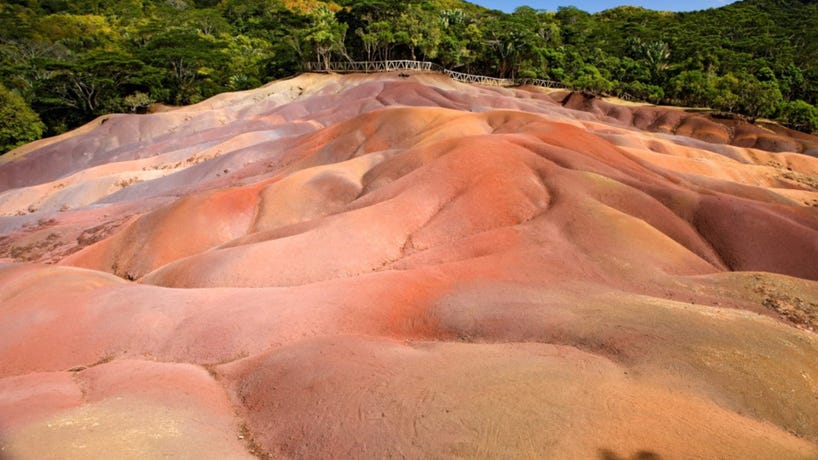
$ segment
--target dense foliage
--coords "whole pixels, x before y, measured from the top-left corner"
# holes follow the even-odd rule
[[[338,0],[334,3],[317,0],[9,0],[0,4],[0,81],[9,91],[2,90],[3,98],[22,104],[18,120],[31,119],[32,127],[3,141],[2,149],[29,140],[42,129],[32,111],[45,123],[47,135],[57,134],[111,111],[136,111],[154,102],[188,105],[225,90],[249,89],[267,81],[297,73],[307,61],[402,59],[430,60],[453,70],[509,78],[542,78],[562,81],[582,90],[626,96],[658,103],[699,106],[756,117],[775,117],[797,129],[818,131],[818,4],[807,0],[746,0],[719,9],[687,13],[658,12],[632,7],[616,8],[592,15],[570,6],[551,13],[523,7],[510,14],[488,10],[457,0]]]
[[[27,142],[39,139],[43,135],[44,127],[38,116],[26,104],[22,97],[8,90],[0,83],[0,152],[4,152]]]

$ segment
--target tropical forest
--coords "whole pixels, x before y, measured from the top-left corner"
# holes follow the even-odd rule
[[[716,9],[683,13],[663,12],[625,6],[591,14],[570,6],[555,6],[553,11],[521,7],[509,14],[457,0],[338,0],[331,2],[304,0],[10,0],[0,3],[0,153],[42,137],[61,134],[106,113],[143,111],[155,103],[182,105],[195,103],[220,92],[244,90],[303,72],[306,64],[343,61],[420,60],[460,72],[512,79],[544,79],[558,82],[574,90],[660,104],[705,108],[750,120],[766,117],[803,132],[818,132],[818,2],[802,0],[745,0]]]

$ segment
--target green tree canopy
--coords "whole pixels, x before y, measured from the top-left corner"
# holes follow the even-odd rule
[[[3,153],[25,143],[38,139],[43,135],[44,126],[37,114],[27,105],[22,97],[9,90],[0,83],[0,153]]]
[[[636,7],[617,7],[593,15],[571,6],[548,12],[522,6],[510,14],[488,10],[460,0],[81,0],[15,0],[0,3],[0,82],[40,116],[49,136],[77,126],[105,112],[134,109],[136,99],[178,104],[195,102],[222,91],[246,89],[302,71],[306,62],[319,61],[414,59],[431,60],[447,68],[495,77],[555,79],[581,90],[630,96],[656,103],[669,103],[742,113],[750,117],[773,117],[800,129],[811,130],[811,108],[818,104],[818,2],[803,0],[743,0],[721,8],[685,13],[658,12]]]

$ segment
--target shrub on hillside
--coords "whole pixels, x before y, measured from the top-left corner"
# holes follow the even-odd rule
[[[26,103],[22,97],[0,84],[0,155],[20,145],[40,138],[45,128],[39,117]]]
[[[780,119],[783,123],[792,128],[800,131],[812,133],[818,133],[818,108],[815,107],[802,100],[798,100],[786,103],[783,107]]]

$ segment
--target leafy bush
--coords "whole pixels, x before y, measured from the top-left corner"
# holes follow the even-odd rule
[[[0,83],[0,153],[3,153],[25,143],[39,139],[42,135],[45,128],[39,117],[25,102],[22,97],[9,90]]]
[[[650,102],[654,104],[659,104],[663,100],[665,95],[664,90],[659,86],[646,84],[638,81],[627,85],[627,92],[636,99]]]
[[[138,91],[133,94],[126,96],[123,101],[124,103],[131,112],[135,112],[146,109],[151,104],[154,102],[148,94]]]
[[[589,64],[582,67],[579,71],[576,79],[573,81],[573,85],[576,89],[593,93],[598,94],[610,92],[613,86],[611,82],[602,75],[598,68]]]
[[[789,127],[805,132],[818,133],[818,108],[815,107],[802,100],[798,100],[787,103],[783,106],[782,113],[780,120]]]

